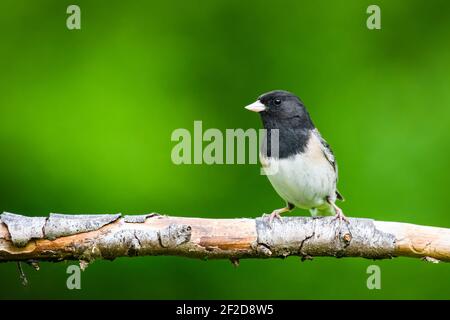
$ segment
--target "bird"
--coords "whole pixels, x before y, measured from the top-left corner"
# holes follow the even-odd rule
[[[335,157],[331,148],[315,126],[303,102],[293,93],[282,90],[275,90],[260,95],[255,102],[245,107],[248,110],[259,113],[265,132],[265,136],[262,142],[259,155],[261,165],[273,187],[280,197],[285,200],[287,206],[272,211],[269,217],[271,223],[274,218],[281,219],[281,214],[292,211],[295,207],[308,210],[314,217],[334,214],[339,223],[349,222],[342,210],[336,204],[337,200],[345,200],[337,189],[338,169]]]

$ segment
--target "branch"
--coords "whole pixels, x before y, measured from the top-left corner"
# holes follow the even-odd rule
[[[266,218],[248,219],[212,219],[173,217],[154,214],[136,216],[106,215],[72,215],[52,214],[48,217],[28,217],[4,212],[0,217],[0,261],[23,261],[31,263],[46,261],[78,260],[84,264],[97,259],[113,259],[124,256],[169,255],[197,258],[227,258],[237,264],[240,258],[259,258],[284,257],[295,255],[306,259],[316,256],[351,257],[360,257],[372,259],[381,259],[402,256],[421,258],[431,262],[450,261],[450,229],[393,222],[374,221],[369,219],[351,218],[349,224],[343,223],[339,228],[339,223],[331,217],[314,218],[304,217],[285,217],[280,221],[274,220],[271,225]]]

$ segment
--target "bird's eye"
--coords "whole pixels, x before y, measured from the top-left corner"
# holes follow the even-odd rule
[[[280,105],[281,103],[281,99],[275,99],[274,102],[275,105]]]

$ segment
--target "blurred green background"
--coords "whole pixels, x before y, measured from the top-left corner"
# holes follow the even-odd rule
[[[333,147],[340,167],[339,187],[347,201],[341,205],[346,215],[437,226],[450,228],[448,196],[450,138],[450,1],[269,1],[205,0],[183,1],[42,1],[3,0],[0,5],[0,210],[31,215],[46,215],[50,212],[69,213],[145,213],[153,211],[171,215],[209,217],[256,217],[283,204],[257,165],[174,165],[171,161],[171,132],[177,128],[193,128],[193,120],[203,120],[203,128],[260,128],[260,118],[242,108],[260,94],[273,89],[286,89],[301,96],[320,131]],[[39,273],[24,265],[30,285],[22,288],[14,263],[0,263],[0,298],[184,298],[256,298],[315,299],[450,298],[450,265],[428,264],[417,259],[399,258],[391,261],[321,258],[301,263],[299,258],[241,261],[240,268],[233,268],[229,261],[204,261],[173,257],[139,257],[95,262],[82,274],[82,290],[66,290],[66,263],[42,263]],[[81,8],[82,30],[69,31],[65,26],[67,5],[78,4]],[[366,7],[372,3],[381,6],[382,30],[366,29]],[[368,290],[366,268],[373,263],[382,267],[382,290]],[[295,215],[309,214],[297,209]]]

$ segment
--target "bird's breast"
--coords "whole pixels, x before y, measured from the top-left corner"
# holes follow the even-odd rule
[[[308,209],[322,206],[325,202],[327,196],[334,194],[336,187],[336,173],[321,151],[320,147],[311,142],[304,152],[285,158],[273,158],[260,156],[262,166],[274,188],[281,197],[287,201],[301,208]]]

